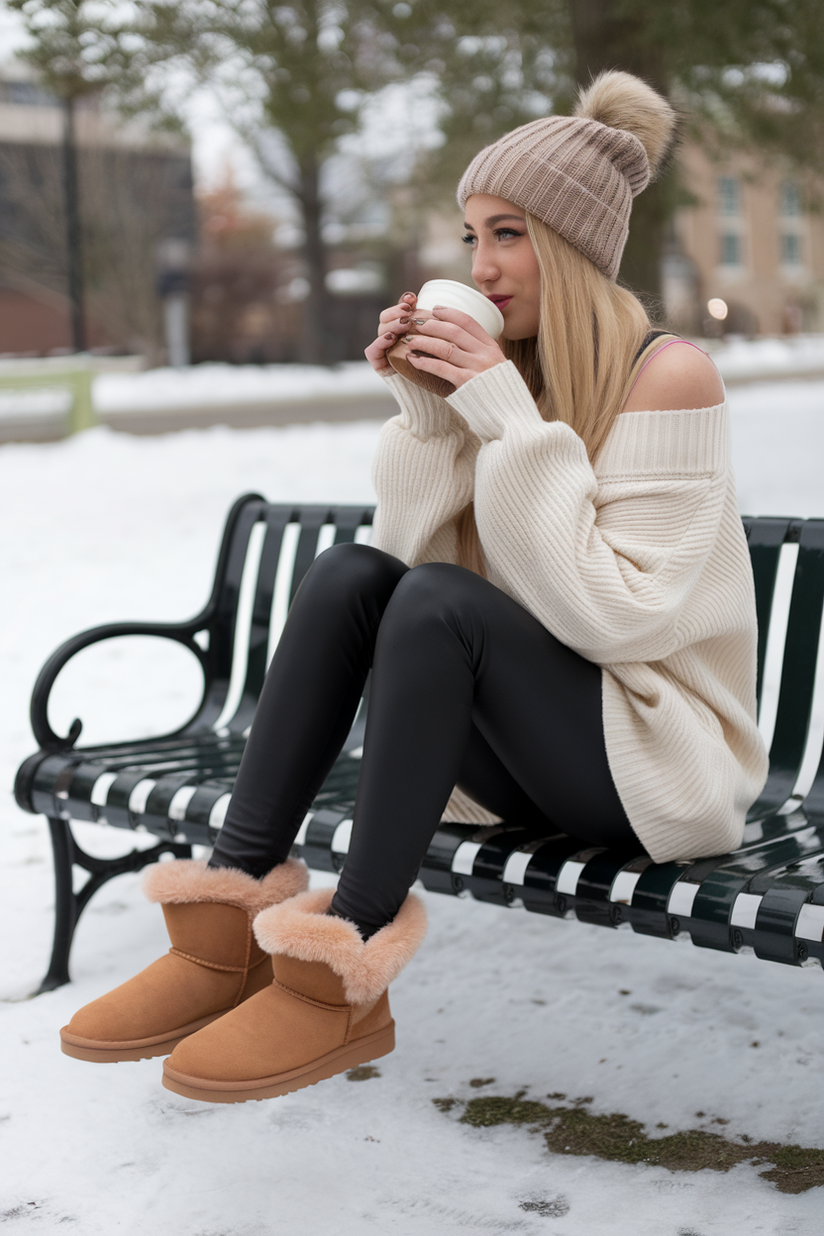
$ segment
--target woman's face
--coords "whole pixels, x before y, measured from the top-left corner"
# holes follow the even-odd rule
[[[496,304],[503,315],[505,324],[502,337],[511,341],[532,337],[538,334],[540,303],[540,269],[529,235],[524,211],[503,198],[487,194],[473,194],[468,198],[465,208],[465,243],[472,248],[472,277],[479,290]]]

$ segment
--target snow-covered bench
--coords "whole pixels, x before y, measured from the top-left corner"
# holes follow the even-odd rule
[[[254,493],[238,499],[228,516],[211,596],[204,610],[189,622],[174,624],[122,623],[95,628],[68,640],[46,663],[33,690],[31,721],[40,748],[18,771],[14,792],[21,809],[47,816],[54,850],[56,920],[52,961],[40,990],[49,990],[68,981],[68,958],[76,921],[92,894],[112,876],[141,868],[165,852],[188,857],[192,843],[211,844],[219,831],[270,653],[280,633],[290,599],[317,552],[333,543],[369,539],[372,508],[271,505]],[[687,934],[696,945],[734,953],[750,947],[761,958],[793,965],[824,963],[824,763],[820,763],[823,721],[813,710],[816,677],[824,688],[824,664],[817,666],[824,600],[824,520],[749,517],[745,521],[754,568],[760,629],[758,687],[763,713],[770,713],[771,769],[765,790],[751,811],[742,849],[730,855],[690,863],[657,865],[638,853],[588,849],[563,834],[536,840],[512,821],[480,827],[477,822],[441,824],[420,872],[426,888],[547,914],[672,939]],[[184,644],[203,665],[204,695],[194,717],[182,730],[162,738],[84,748],[75,747],[82,725],[76,720],[65,739],[53,732],[47,717],[48,696],[59,671],[76,652],[98,641],[134,634],[164,636]],[[340,871],[347,852],[364,724],[363,708],[344,749],[299,833],[296,851],[315,869]],[[71,819],[154,833],[159,844],[116,859],[97,859],[83,852],[71,834]],[[73,892],[73,867],[89,873],[83,888]]]

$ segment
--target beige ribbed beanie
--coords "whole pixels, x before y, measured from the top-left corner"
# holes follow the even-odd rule
[[[617,70],[602,73],[579,97],[573,116],[549,116],[519,127],[479,152],[460,180],[457,195],[462,210],[472,193],[486,193],[504,198],[541,219],[585,255],[612,280],[616,279],[628,231],[632,199],[649,184],[672,138],[676,117],[668,102],[641,79]]]

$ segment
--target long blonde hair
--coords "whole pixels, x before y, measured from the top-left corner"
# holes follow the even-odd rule
[[[645,308],[634,295],[611,281],[587,258],[544,222],[526,213],[527,226],[540,269],[540,313],[538,337],[516,341],[501,341],[504,354],[518,367],[545,421],[559,420],[571,426],[583,440],[591,463],[595,461],[646,357],[642,356],[632,363],[651,327]],[[472,502],[456,518],[459,564],[485,576],[486,570]]]

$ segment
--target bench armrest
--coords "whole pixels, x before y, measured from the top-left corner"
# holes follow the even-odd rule
[[[198,619],[183,623],[122,622],[103,625],[89,629],[65,641],[49,658],[43,666],[34,685],[30,708],[30,721],[35,738],[42,749],[52,751],[68,750],[74,746],[82,730],[82,723],[78,717],[72,722],[67,737],[61,737],[53,731],[48,719],[48,701],[53,684],[63,668],[74,655],[88,646],[109,639],[133,635],[144,635],[170,639],[183,644],[197,657],[207,677],[206,656],[194,638],[195,633],[203,629],[205,625],[202,614]]]

